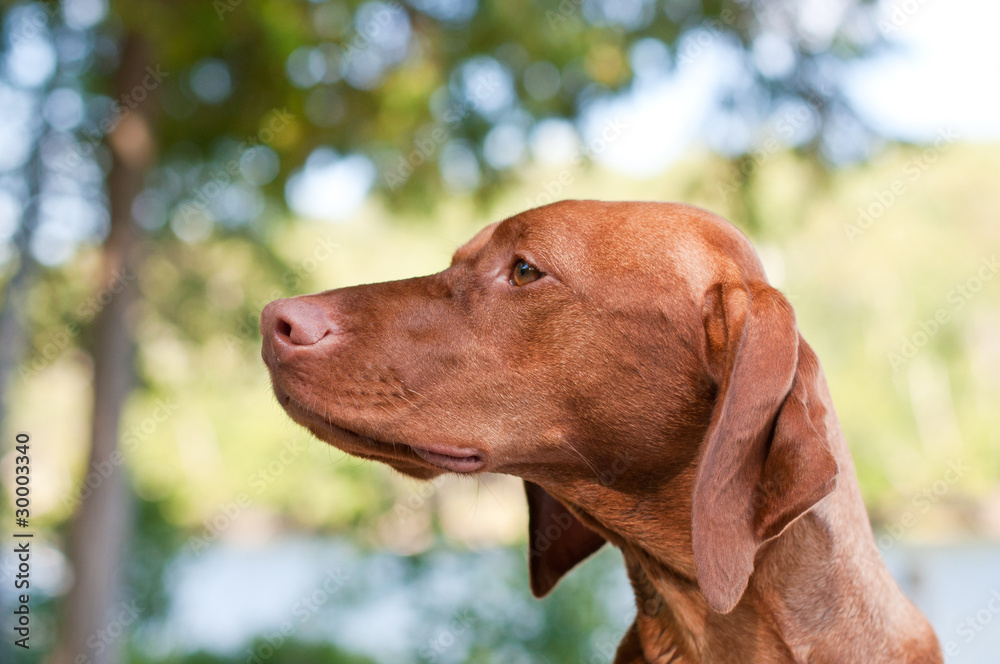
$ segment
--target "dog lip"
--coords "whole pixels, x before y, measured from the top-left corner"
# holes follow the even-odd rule
[[[474,450],[437,446],[432,449],[411,446],[412,451],[429,463],[457,473],[471,473],[482,469],[485,465],[485,461],[480,453]]]
[[[319,438],[324,438],[315,429],[342,435],[347,435],[363,441],[368,445],[373,446],[372,454],[365,457],[378,459],[377,452],[388,452],[397,445],[413,454],[433,466],[457,473],[473,473],[482,469],[486,464],[484,457],[479,451],[472,449],[464,449],[443,445],[432,445],[420,447],[404,443],[389,443],[344,427],[334,423],[300,404],[287,391],[275,389],[276,396],[281,406],[291,415],[297,415],[307,421],[301,423],[311,430]],[[379,459],[384,462],[395,461],[406,461],[391,454],[390,459]]]

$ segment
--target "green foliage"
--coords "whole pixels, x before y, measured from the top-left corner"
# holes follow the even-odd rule
[[[306,662],[313,664],[375,664],[374,660],[365,657],[349,654],[331,644],[303,642],[292,640],[276,649],[266,640],[261,639],[251,644],[247,649],[250,653],[274,653],[269,657],[259,659],[273,664],[299,664]],[[173,656],[166,658],[151,658],[138,653],[132,654],[128,659],[129,664],[246,664],[255,662],[244,654],[226,656],[204,652],[194,654]]]
[[[142,620],[147,621],[162,618],[169,605],[169,590],[163,582],[169,564],[180,551],[185,538],[181,532],[164,518],[161,504],[139,498],[136,502],[136,522],[142,526],[137,528],[130,544],[127,577],[128,596],[142,609]]]
[[[512,124],[526,134],[543,118],[575,119],[594,102],[629,87],[634,75],[633,47],[657,43],[668,54],[664,73],[700,56],[707,40],[735,47],[751,85],[728,92],[727,104],[747,118],[763,118],[780,104],[803,99],[816,111],[820,129],[801,149],[820,156],[826,124],[847,122],[851,112],[818,63],[821,58],[854,58],[876,46],[857,27],[872,20],[867,0],[856,0],[825,38],[807,30],[795,8],[765,1],[709,0],[679,3],[646,2],[626,8],[608,0],[592,3],[563,0],[500,2],[314,2],[278,0],[233,0],[162,2],[114,2],[106,33],[136,33],[148,42],[156,68],[167,74],[155,91],[163,110],[157,120],[163,172],[155,181],[175,209],[184,209],[227,163],[241,157],[240,144],[262,142],[280,154],[280,173],[263,188],[280,201],[287,178],[317,146],[329,146],[342,154],[362,154],[375,161],[377,191],[396,209],[430,209],[455,188],[448,186],[437,167],[449,144],[469,148],[480,175],[470,189],[481,200],[490,201],[517,178],[519,165],[492,164],[483,149],[488,132],[501,123]],[[759,72],[752,55],[753,42],[764,34],[777,34],[788,43],[793,65],[781,74]],[[283,115],[280,130],[266,133],[275,111]],[[95,76],[91,88],[107,91],[108,77]],[[697,33],[702,41],[683,43],[683,36]],[[178,178],[188,181],[183,188],[168,184]],[[205,94],[204,87],[214,85],[218,95]]]
[[[916,492],[936,481],[953,457],[971,461],[973,468],[949,501],[981,495],[1000,475],[995,449],[995,358],[990,341],[998,304],[997,281],[989,281],[960,311],[947,299],[950,291],[973,275],[999,239],[990,211],[1000,206],[989,176],[999,168],[993,149],[954,146],[920,176],[889,210],[852,242],[847,231],[858,222],[858,210],[899,177],[919,150],[900,147],[875,164],[834,175],[826,184],[794,154],[775,155],[759,170],[754,197],[759,225],[753,236],[770,271],[795,305],[801,327],[823,362],[870,508],[887,518]],[[162,503],[167,520],[193,534],[241,492],[251,492],[256,510],[289,516],[302,526],[340,532],[349,527],[371,536],[395,499],[412,491],[411,485],[374,464],[357,461],[308,438],[274,404],[260,359],[256,312],[273,297],[430,273],[447,267],[450,252],[484,224],[517,210],[526,194],[514,190],[489,213],[477,213],[460,201],[444,205],[433,226],[406,223],[375,207],[352,225],[301,224],[273,235],[273,251],[295,278],[285,284],[278,262],[268,264],[249,240],[229,236],[190,246],[165,241],[152,248],[139,282],[146,297],[139,329],[139,368],[147,387],[134,397],[123,424],[126,432],[141,426],[161,398],[177,405],[176,412],[125,452],[141,495]],[[687,200],[739,220],[744,202],[729,190],[736,178],[721,160],[700,158],[650,182],[638,183],[603,172],[579,175],[565,195],[607,198]],[[896,368],[889,357],[941,307],[953,316],[912,358]],[[288,441],[305,445],[293,462],[268,475],[259,495],[250,482]],[[57,292],[65,277],[40,287]],[[53,430],[51,440],[67,440],[67,435]],[[528,176],[541,181],[550,176],[536,171]],[[67,442],[69,458],[83,460]]]
[[[164,572],[178,554],[196,556],[218,542],[297,532],[348,537],[364,556],[392,545],[406,552],[404,586],[420,590],[436,555],[495,556],[501,572],[472,578],[477,590],[496,576],[520,614],[503,613],[488,601],[426,602],[421,645],[452,628],[455,616],[478,615],[461,635],[469,662],[578,662],[613,649],[630,616],[607,615],[605,597],[592,591],[621,569],[615,553],[607,550],[570,577],[540,604],[529,598],[519,535],[498,534],[487,551],[469,551],[470,534],[441,516],[454,487],[423,491],[378,465],[353,459],[308,438],[274,404],[259,356],[258,314],[264,303],[281,296],[434,272],[446,266],[451,251],[485,223],[519,211],[558,173],[525,160],[502,169],[488,162],[483,143],[499,122],[513,123],[527,135],[544,118],[576,119],[589,105],[632,84],[636,43],[655,38],[669,51],[672,69],[684,58],[683,37],[704,28],[739,45],[753,86],[728,104],[738,116],[762,117],[789,98],[805,99],[820,117],[820,130],[793,151],[690,159],[662,176],[638,183],[597,169],[574,171],[561,197],[680,200],[715,210],[744,226],[762,251],[768,270],[794,303],[803,332],[821,358],[875,523],[891,522],[957,458],[971,467],[960,483],[908,537],[938,535],[959,521],[947,517],[987,493],[1000,477],[997,432],[1000,281],[989,282],[960,308],[950,297],[999,246],[996,150],[950,146],[925,168],[922,148],[897,146],[870,163],[832,173],[825,169],[824,129],[848,113],[816,63],[820,58],[862,56],[873,44],[851,39],[841,24],[826,45],[800,30],[792,12],[786,24],[795,64],[787,75],[769,79],[752,65],[751,46],[785,4],[723,0],[652,3],[634,21],[615,18],[613,1],[594,3],[594,14],[577,2],[473,2],[474,14],[449,17],[433,2],[416,1],[396,6],[411,30],[403,57],[380,45],[374,3],[275,0],[115,1],[80,69],[59,79],[89,96],[111,93],[122,35],[141,36],[165,77],[155,90],[161,110],[155,128],[160,158],[146,191],[163,205],[150,217],[136,310],[139,389],[130,399],[122,425],[122,447],[139,501],[129,584],[151,624],[167,612]],[[16,386],[12,410],[37,425],[39,481],[33,522],[52,534],[65,526],[87,459],[89,359],[79,351],[90,338],[99,254],[86,246],[64,265],[45,270],[31,292],[29,312],[33,351]],[[281,200],[289,177],[321,145],[373,160],[378,196],[348,225],[291,222]],[[236,220],[203,215],[209,231],[181,238],[169,222],[196,203],[199,215],[228,185],[240,185],[267,199],[253,218]],[[365,662],[370,660],[295,634],[268,661]],[[450,187],[440,173],[444,145],[454,142],[470,149],[481,176],[471,190]],[[465,77],[487,64],[510,78],[512,96],[502,111],[489,112]],[[256,183],[232,172],[251,145],[265,145],[278,156],[277,173]],[[133,662],[243,662],[247,658],[199,653],[153,657],[132,643]],[[904,362],[890,358],[943,308],[950,317]],[[862,229],[861,214],[899,180],[906,190]],[[370,80],[342,63],[378,53],[389,59]],[[388,176],[427,139],[425,162],[396,184]],[[229,77],[228,92],[216,99],[198,90],[197,77]],[[551,64],[559,85],[542,95],[529,81]],[[40,641],[54,629],[54,601],[39,604]],[[337,599],[343,607],[371,596],[371,588],[360,584]],[[416,496],[419,506],[405,525],[393,514]],[[857,2],[852,20],[865,21],[870,2]],[[294,451],[290,462],[275,462],[285,445]],[[419,661],[449,661],[431,650]],[[80,133],[99,122],[90,116]]]

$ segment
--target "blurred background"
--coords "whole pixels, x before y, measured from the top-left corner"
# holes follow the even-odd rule
[[[561,198],[679,200],[728,216],[750,235],[825,366],[882,552],[903,588],[931,618],[951,662],[996,662],[1000,636],[1000,267],[1000,5],[990,0],[544,0],[368,0],[66,0],[2,3],[0,90],[0,459],[3,555],[0,559],[0,659],[25,663],[608,662],[635,609],[617,551],[603,550],[541,602],[529,597],[525,551],[526,514],[519,480],[497,476],[418,483],[332,450],[293,426],[274,401],[259,354],[258,311],[275,297],[436,272],[474,231],[493,220]],[[16,433],[31,435],[31,650],[13,647]]]

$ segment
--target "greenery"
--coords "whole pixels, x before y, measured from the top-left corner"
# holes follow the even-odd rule
[[[912,504],[912,497],[940,479],[951,460],[961,459],[971,469],[906,535],[909,540],[968,535],[957,516],[988,494],[1000,476],[994,425],[1000,383],[991,372],[1000,293],[991,281],[910,359],[896,369],[888,357],[939,308],[953,309],[947,293],[975,273],[998,237],[990,215],[1000,200],[990,181],[1000,162],[992,148],[957,145],[944,152],[901,199],[852,241],[849,228],[879,191],[891,186],[921,149],[903,147],[886,152],[878,161],[836,173],[820,186],[796,154],[779,153],[760,165],[754,190],[760,224],[753,235],[769,271],[795,305],[801,327],[822,360],[854,456],[866,501],[877,525],[894,523]],[[159,573],[176,555],[199,555],[214,545],[258,541],[267,532],[313,532],[351,540],[364,551],[423,552],[411,561],[417,571],[426,552],[451,550],[463,559],[478,560],[492,547],[514,547],[504,567],[520,607],[531,608],[523,557],[525,518],[517,484],[499,478],[477,483],[452,478],[427,486],[398,476],[378,465],[357,461],[310,439],[289,422],[271,398],[256,335],[245,332],[246,303],[262,300],[280,279],[262,277],[249,242],[220,237],[189,247],[182,258],[170,246],[147,257],[149,312],[142,328],[139,362],[144,374],[158,377],[131,398],[123,429],[140,433],[137,445],[124,447],[143,514],[133,583],[152,619],[166,610]],[[407,221],[374,202],[350,225],[294,224],[275,236],[276,252],[293,263],[327,241],[338,247],[288,294],[431,272],[446,267],[451,250],[482,224],[513,211],[530,189],[513,190],[491,210],[479,213],[470,199],[448,201],[432,227]],[[572,575],[541,607],[547,629],[538,637],[519,629],[495,631],[498,619],[472,623],[471,642],[489,645],[465,661],[487,661],[501,644],[547,655],[545,661],[579,661],[593,651],[566,651],[576,640],[558,636],[593,632],[601,624],[612,642],[625,626],[606,615],[593,587],[624,588],[617,554],[610,551]],[[44,398],[87,383],[87,358],[69,352],[33,376],[16,395],[15,409],[37,425],[35,437],[56,442],[32,463],[54,494],[45,518],[54,527],[69,513],[58,499],[84,471],[86,412],[76,400]],[[569,197],[684,199],[726,214],[742,203],[728,193],[729,163],[707,155],[683,163],[664,175],[641,183],[601,171],[581,172],[568,193]],[[189,328],[204,328],[204,338],[190,338],[152,312],[170,308],[190,314]],[[143,428],[159,399],[177,409],[145,434]],[[461,602],[437,608],[428,635],[464,609]],[[184,288],[184,274],[203,269],[210,291]],[[296,455],[290,464],[275,464],[275,451],[287,443]],[[490,584],[497,570],[486,564],[469,583]],[[235,306],[207,311],[196,304],[208,296]],[[335,661],[351,661],[322,645],[302,645]],[[246,495],[251,502],[232,519],[226,516]],[[81,269],[88,259],[85,252],[64,270]],[[299,650],[290,646],[279,655],[293,661]],[[540,182],[550,175],[540,170],[527,176]],[[933,392],[943,376],[948,393]],[[61,419],[43,416],[58,407]]]
[[[617,552],[605,549],[540,602],[529,597],[524,555],[526,519],[520,482],[512,477],[446,478],[423,485],[312,440],[275,405],[260,356],[257,319],[264,304],[277,297],[434,272],[447,266],[452,252],[483,225],[553,197],[546,183],[561,182],[557,198],[680,200],[705,207],[733,220],[751,235],[773,280],[795,304],[800,327],[821,358],[854,457],[864,496],[877,528],[889,528],[956,463],[966,470],[903,535],[908,541],[968,537],[991,528],[977,510],[1000,480],[995,404],[1000,400],[1000,289],[994,280],[1000,157],[995,147],[945,143],[934,147],[876,143],[831,82],[829,66],[877,53],[872,2],[857,2],[823,35],[806,29],[793,4],[757,0],[484,2],[473,0],[409,0],[405,3],[263,0],[111,2],[107,10],[81,1],[3,3],[4,59],[36,38],[53,47],[52,71],[29,80],[0,68],[0,93],[24,127],[25,159],[0,171],[0,202],[14,200],[16,227],[0,239],[4,320],[18,319],[0,347],[0,429],[5,441],[26,427],[32,433],[32,522],[46,570],[35,612],[36,662],[55,647],[74,553],[68,543],[93,475],[93,383],[109,287],[136,294],[120,320],[136,343],[126,363],[133,378],[116,439],[124,460],[107,472],[124,473],[134,499],[122,594],[142,610],[121,641],[127,662],[402,662],[385,649],[395,645],[416,662],[608,662],[633,610]],[[523,144],[543,122],[562,121],[579,130],[588,111],[634,85],[644,66],[675,73],[706,38],[733,48],[740,84],[722,92],[720,121],[755,128],[789,107],[808,113],[810,129],[793,143],[760,150],[752,139],[689,153],[665,174],[638,180],[607,171],[588,157],[554,165],[537,162],[526,148],[498,159],[489,146]],[[339,560],[347,579],[277,643],[267,625],[229,649],[175,643],[177,593],[187,575],[215,564],[226,597],[291,578],[282,564],[237,579],[236,562],[253,555],[304,555],[301,575]],[[349,163],[368,178],[364,203],[330,223],[288,208],[289,194],[307,169]],[[108,278],[111,218],[138,222],[134,269]],[[782,73],[760,71],[754,56],[755,40],[776,30],[790,49],[790,66]],[[128,148],[143,145],[156,156],[131,171],[132,194],[120,196]],[[336,629],[357,615],[373,616],[374,639]],[[244,602],[295,616],[270,594]],[[62,216],[41,204],[68,198],[77,206]],[[121,86],[132,63],[141,63],[140,86]],[[383,621],[401,620],[392,636],[378,633]]]
[[[850,236],[859,211],[898,178],[920,149],[903,147],[889,151],[876,162],[839,172],[826,182],[817,182],[794,153],[775,155],[757,171],[758,227],[752,235],[774,279],[792,300],[805,335],[820,355],[852,449],[869,506],[880,513],[936,479],[950,458],[967,454],[974,468],[962,484],[974,495],[987,491],[1000,472],[1000,463],[991,453],[992,395],[998,386],[989,372],[989,336],[1000,294],[991,281],[912,359],[895,366],[890,358],[938,308],[953,309],[948,292],[975,274],[998,232],[992,216],[992,175],[1000,165],[994,149],[958,145],[944,152],[901,199],[859,236]],[[127,453],[137,489],[146,499],[161,501],[172,522],[194,528],[242,491],[259,497],[259,503],[310,528],[370,528],[412,484],[371,464],[345,459],[290,423],[272,399],[267,375],[260,362],[255,312],[282,278],[262,274],[251,244],[228,238],[188,247],[182,255],[172,247],[148,257],[150,310],[188,312],[187,328],[205,329],[205,338],[188,339],[170,322],[152,315],[143,324],[140,366],[159,383],[135,395],[125,419],[125,430],[137,428],[160,398],[177,405],[176,413]],[[294,265],[330,241],[338,248],[284,295],[430,273],[447,267],[451,252],[481,226],[516,210],[530,188],[510,192],[494,209],[478,213],[467,198],[446,203],[433,226],[420,226],[373,203],[351,225],[297,224],[275,237],[276,252]],[[658,178],[640,183],[602,171],[582,173],[566,194],[571,197],[684,200],[730,216],[741,203],[727,193],[727,162],[698,156]],[[922,424],[916,411],[928,372],[944,372],[950,389],[947,401],[962,429],[950,428],[946,419]],[[82,419],[52,422],[52,439],[63,440],[76,468],[81,468],[86,447]],[[304,443],[293,465],[267,472],[274,450],[286,441]],[[39,394],[47,389],[46,374],[87,371],[81,357],[68,356],[36,378]],[[200,269],[211,293],[185,287],[185,279]],[[185,445],[202,449],[203,461],[185,462]],[[551,176],[539,170],[533,177],[542,182]],[[45,402],[25,398],[24,407]],[[200,304],[214,297],[211,311]],[[252,481],[255,471],[266,487]]]

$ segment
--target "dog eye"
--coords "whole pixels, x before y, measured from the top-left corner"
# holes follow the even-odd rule
[[[535,266],[524,260],[520,260],[514,266],[511,278],[511,284],[519,287],[524,286],[540,278],[543,274]]]

